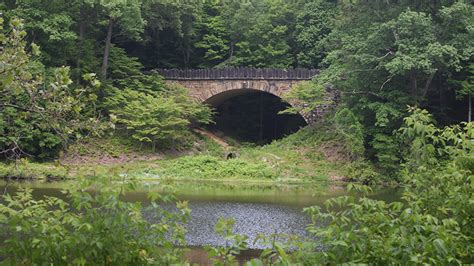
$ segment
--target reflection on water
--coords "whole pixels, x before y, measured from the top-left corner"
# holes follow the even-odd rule
[[[207,253],[204,248],[195,247],[188,249],[185,253],[186,262],[187,261],[194,265],[196,264],[202,266],[212,266],[213,264],[211,260],[208,257]],[[261,250],[248,249],[250,250],[245,250],[240,252],[240,254],[236,255],[236,259],[237,265],[245,265],[245,263],[254,258],[258,258],[261,254]]]
[[[128,201],[138,201],[146,204],[148,202],[147,195],[149,191],[167,192],[171,186],[180,200],[187,200],[191,202],[224,202],[247,203],[264,203],[291,206],[301,209],[305,207],[316,205],[320,205],[330,198],[347,195],[346,189],[342,186],[336,186],[324,183],[294,184],[284,184],[272,183],[268,184],[254,183],[234,183],[199,181],[150,181],[142,182],[138,189],[132,192],[128,192],[123,198]],[[34,189],[32,194],[36,197],[47,196],[65,197],[60,190],[73,181],[66,181],[44,182],[40,181],[7,182],[0,179],[0,193],[5,192],[13,192],[20,186],[26,186]],[[371,198],[384,200],[390,202],[399,199],[401,194],[401,188],[377,188],[370,196]]]
[[[332,186],[325,184],[254,184],[250,183],[244,184],[208,182],[171,182],[155,181],[153,182],[143,182],[137,190],[124,195],[124,199],[128,201],[137,201],[147,204],[147,194],[149,190],[167,192],[162,188],[172,186],[180,200],[188,200],[191,211],[191,218],[187,225],[188,231],[186,238],[189,246],[218,245],[226,244],[222,238],[214,234],[214,226],[219,217],[235,218],[235,232],[249,237],[250,248],[255,249],[264,248],[258,243],[252,243],[256,236],[261,233],[268,235],[275,233],[291,234],[306,237],[305,226],[311,221],[302,211],[305,206],[322,205],[324,201],[330,198],[348,194],[342,186]],[[18,186],[27,186],[33,188],[34,197],[48,196],[65,197],[59,190],[68,184],[63,182],[41,183],[43,182],[12,183],[8,184],[0,182],[1,191],[14,192]],[[370,197],[390,201],[400,199],[401,189],[393,188],[379,188]],[[200,252],[193,249],[194,256]],[[166,209],[172,206],[165,206]]]

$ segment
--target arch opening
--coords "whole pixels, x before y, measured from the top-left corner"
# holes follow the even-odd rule
[[[211,124],[206,128],[218,135],[228,136],[241,142],[248,142],[262,145],[295,132],[307,124],[303,117],[298,114],[279,114],[279,112],[287,109],[290,105],[277,96],[267,92],[250,89],[240,89],[223,92],[213,96],[204,102],[214,108],[215,112],[214,118],[215,124]]]

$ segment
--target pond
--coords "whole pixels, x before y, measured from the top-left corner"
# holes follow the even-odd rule
[[[189,201],[189,206],[191,210],[191,217],[187,226],[188,231],[186,238],[188,245],[192,247],[200,247],[206,245],[221,245],[225,243],[223,239],[214,233],[214,225],[220,217],[231,218],[235,219],[235,233],[247,235],[250,249],[261,249],[265,247],[258,243],[254,243],[254,239],[260,234],[270,235],[275,233],[296,235],[302,237],[307,236],[305,228],[310,222],[310,218],[303,213],[303,208],[315,205],[322,205],[327,199],[348,194],[344,187],[325,184],[270,184],[250,183],[194,182],[166,182],[175,188],[178,199]],[[33,188],[33,197],[50,196],[62,197],[61,188],[68,184],[64,182],[36,182],[8,183],[0,181],[1,192],[13,192],[20,186],[27,186]],[[136,191],[127,193],[123,198],[128,201],[139,201],[147,205],[147,193],[151,190],[161,191],[163,182],[157,181],[144,181]],[[399,199],[402,191],[398,188],[378,188],[370,197],[390,202]],[[197,249],[190,251],[191,260],[201,260],[203,253]],[[170,205],[163,208],[174,208]]]
[[[191,246],[216,245],[223,244],[223,239],[214,234],[214,226],[219,217],[235,219],[235,232],[249,237],[250,248],[255,249],[263,248],[263,246],[252,242],[258,234],[270,235],[275,233],[305,236],[305,228],[310,222],[309,217],[303,213],[303,208],[315,205],[322,205],[326,199],[347,194],[345,187],[320,184],[263,184],[253,183],[241,184],[214,182],[167,182],[166,185],[172,185],[176,190],[178,199],[189,201],[189,206],[191,210],[191,218],[188,225],[187,243]],[[67,183],[63,182],[37,182],[7,183],[0,181],[0,187],[1,191],[13,192],[19,185],[33,188],[33,197],[50,196],[62,197],[61,189]],[[163,184],[158,181],[145,181],[136,191],[127,193],[123,198],[128,201],[138,201],[148,203],[147,194],[150,189],[159,191]],[[400,198],[401,190],[396,188],[379,188],[370,197],[390,201]],[[172,206],[165,206],[166,209]]]

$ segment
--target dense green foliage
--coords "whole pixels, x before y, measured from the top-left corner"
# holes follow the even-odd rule
[[[348,196],[329,200],[326,205],[326,209],[316,206],[307,210],[313,217],[314,224],[308,230],[320,238],[326,249],[307,258],[322,263],[341,263],[345,262],[387,264],[411,263],[450,264],[470,263],[474,262],[473,251],[473,223],[474,204],[472,197],[474,190],[473,145],[474,129],[472,123],[440,129],[435,127],[431,117],[425,110],[413,109],[411,115],[404,119],[404,124],[400,130],[400,138],[406,145],[404,156],[406,162],[402,168],[403,181],[407,184],[403,197],[404,202],[396,202],[388,203],[363,197],[358,199]],[[318,222],[325,222],[328,226],[320,227]]]
[[[321,73],[311,86],[301,86],[288,97],[303,100],[309,108],[320,103],[327,87],[333,87],[340,91],[343,105],[351,112],[362,126],[364,156],[377,164],[377,168],[391,174],[397,172],[402,156],[392,132],[401,125],[407,105],[416,105],[428,109],[440,123],[444,124],[467,119],[472,111],[468,110],[473,88],[468,81],[472,74],[467,66],[472,64],[473,45],[473,6],[466,1],[337,1],[325,0],[305,1],[255,0],[242,2],[213,0],[199,1],[168,1],[164,0],[144,1],[64,1],[10,0],[1,4],[6,21],[6,29],[10,30],[7,22],[14,18],[23,18],[28,35],[25,40],[37,42],[43,51],[39,59],[47,73],[52,73],[51,67],[69,65],[75,87],[80,87],[82,76],[87,73],[98,73],[102,80],[102,86],[97,93],[102,114],[110,113],[103,100],[116,96],[113,102],[117,123],[133,130],[132,136],[137,140],[159,144],[168,144],[174,140],[168,138],[169,134],[183,135],[183,127],[193,121],[209,121],[208,111],[196,106],[182,111],[178,104],[172,104],[181,93],[160,84],[157,75],[142,72],[153,68],[246,66],[287,68],[292,67],[322,68]],[[155,110],[154,115],[144,119],[141,112],[129,114],[121,107],[135,108],[137,104]],[[37,142],[47,138],[44,151],[58,146],[59,140],[42,135]],[[176,117],[170,117],[157,107],[167,105],[169,110],[179,110]],[[163,103],[150,102],[151,97],[163,97]],[[163,91],[172,91],[173,96],[163,95]],[[134,105],[128,101],[139,99]],[[119,99],[127,101],[118,104]]]
[[[128,130],[132,131],[132,137],[140,142],[147,142],[152,143],[153,151],[158,143],[162,147],[170,146],[169,141],[173,144],[177,141],[183,140],[190,133],[186,130],[191,123],[201,123],[206,124],[211,121],[211,110],[207,107],[196,102],[188,96],[188,91],[184,88],[176,86],[165,86],[157,74],[150,74],[145,81],[141,81],[139,77],[134,77],[134,80],[127,81],[123,89],[113,88],[109,88],[109,94],[105,103],[109,110],[112,121],[124,126]]]
[[[13,196],[6,194],[0,204],[0,224],[2,228],[0,239],[7,239],[1,244],[0,255],[6,265],[24,265],[45,264],[64,265],[68,264],[83,265],[91,264],[152,265],[162,265],[180,261],[180,250],[174,246],[184,242],[184,230],[183,223],[190,213],[185,202],[177,202],[178,212],[166,212],[157,203],[173,201],[173,196],[161,196],[155,193],[150,193],[151,205],[144,207],[140,203],[124,202],[119,198],[122,194],[133,189],[136,185],[134,181],[121,182],[113,181],[109,178],[89,178],[65,190],[64,199],[53,197],[47,197],[43,199],[33,199],[31,189],[21,189]],[[152,217],[152,223],[144,217],[145,212]]]
[[[165,165],[161,166],[163,170],[158,169],[157,173],[168,177],[187,178],[223,179],[231,179],[235,178],[240,179],[251,179],[255,178],[260,179],[269,179],[276,178],[277,174],[270,168],[262,162],[251,162],[239,159],[225,160],[211,156],[199,156],[189,157],[185,156],[169,162],[164,162]]]
[[[133,138],[143,143],[152,143],[153,151],[157,143],[163,147],[181,140],[188,134],[188,126],[192,123],[210,123],[211,109],[193,101],[185,89],[177,86],[172,87],[165,85],[160,76],[155,73],[142,74],[142,64],[132,57],[128,57],[121,48],[111,47],[110,56],[115,61],[110,66],[110,75],[114,80],[101,83],[95,78],[95,74],[84,74],[80,81],[75,83],[70,80],[70,67],[50,68],[38,61],[39,47],[34,43],[29,46],[25,40],[26,34],[20,19],[12,19],[6,34],[2,33],[1,38],[3,49],[0,59],[2,63],[0,74],[1,81],[0,112],[0,156],[7,159],[28,156],[37,156],[37,158],[48,158],[57,156],[60,151],[65,150],[70,140],[79,140],[85,136],[98,135],[109,127],[108,119],[103,119],[108,113],[111,121],[119,129],[123,127],[130,131]]]
[[[97,0],[75,1],[56,0],[46,3],[36,0],[19,1],[8,0],[0,5],[7,20],[17,16],[25,20],[27,30],[31,36],[44,50],[43,60],[47,66],[70,65],[75,67],[75,73],[86,72],[100,73],[103,80],[109,75],[108,68],[112,62],[111,53],[114,45],[126,48],[129,55],[137,56],[147,68],[168,67],[213,67],[219,65],[283,67],[296,66],[299,47],[296,43],[296,30],[298,10],[303,9],[304,2],[270,1],[247,1],[243,2],[211,0],[201,1],[171,1],[163,0],[143,1],[139,0],[129,1],[101,1]],[[309,22],[322,29],[321,32],[326,32],[325,19]],[[305,32],[301,42],[308,44],[312,35]],[[300,18],[300,23],[304,23],[304,18]]]
[[[471,93],[471,87],[466,80],[469,76],[468,67],[474,51],[473,47],[474,37],[473,29],[474,21],[472,4],[462,1],[341,1],[338,5],[332,25],[319,20],[320,31],[329,26],[330,32],[317,36],[323,40],[315,41],[314,49],[325,55],[320,65],[324,67],[311,86],[298,87],[288,97],[302,100],[311,105],[321,99],[321,92],[328,87],[335,87],[340,91],[344,107],[350,110],[361,124],[366,157],[375,162],[387,174],[393,175],[402,161],[401,147],[392,133],[400,126],[405,115],[407,105],[414,105],[429,109],[438,121],[444,124],[466,120],[467,104],[454,103],[456,90],[460,98]],[[453,87],[449,77],[459,77],[458,85]]]
[[[250,261],[247,265],[263,265],[270,262],[280,265],[290,265],[300,263],[304,265],[369,263],[382,264],[468,264],[473,262],[473,223],[474,204],[472,197],[474,190],[474,164],[473,149],[474,125],[470,123],[441,129],[434,126],[432,118],[425,110],[412,108],[410,116],[406,117],[397,137],[407,145],[404,154],[406,162],[402,168],[403,181],[407,184],[402,198],[404,202],[387,202],[364,197],[346,196],[330,199],[323,206],[306,207],[306,212],[312,216],[313,223],[308,226],[308,232],[318,240],[287,238],[283,242],[280,236],[262,236],[258,240],[268,244],[268,248],[262,252],[260,258]],[[224,236],[228,242],[225,246],[210,248],[209,255],[225,266],[235,260],[235,255],[247,248],[246,237],[232,232],[233,220],[221,220],[216,227],[216,231]],[[360,192],[369,192],[371,188],[350,184],[348,189]]]
[[[84,81],[92,85],[72,85],[69,76],[69,68],[63,67],[49,70],[49,74],[44,74],[44,66],[39,62],[31,59],[32,55],[39,54],[38,46],[31,45],[31,53],[27,51],[25,39],[26,33],[23,29],[20,20],[11,20],[8,35],[0,34],[2,44],[0,79],[0,151],[2,156],[15,158],[26,155],[32,155],[47,156],[65,147],[71,139],[81,138],[83,134],[88,134],[91,128],[97,127],[98,118],[95,107],[97,87],[101,84],[95,79],[93,74],[87,74],[83,76]]]

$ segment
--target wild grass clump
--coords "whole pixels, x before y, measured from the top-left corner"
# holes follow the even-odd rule
[[[224,160],[220,158],[207,155],[199,155],[197,156],[187,156],[168,161],[163,162],[158,170],[164,177],[181,178],[195,178],[218,179],[272,179],[277,177],[277,174],[267,165],[261,162],[251,162],[241,159]]]
[[[0,163],[0,179],[64,179],[68,178],[68,169],[59,165],[57,165],[46,163],[34,163],[23,159],[13,163]]]

